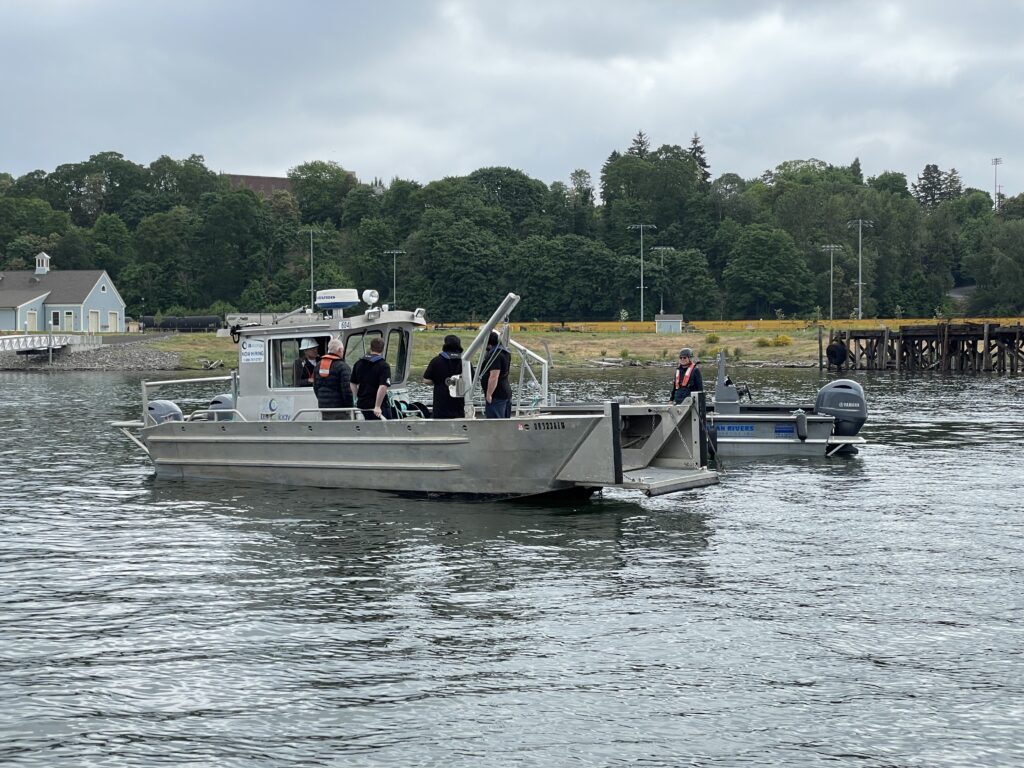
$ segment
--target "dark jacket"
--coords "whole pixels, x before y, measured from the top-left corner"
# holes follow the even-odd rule
[[[353,400],[350,387],[351,371],[349,365],[335,355],[328,354],[321,357],[318,373],[313,382],[313,386],[320,408],[353,408]]]
[[[312,386],[316,376],[318,364],[316,360],[310,360],[305,357],[300,357],[293,363],[293,386],[300,387]]]
[[[703,391],[703,384],[702,375],[700,370],[696,363],[692,363],[693,368],[688,380],[684,383],[688,366],[679,366],[676,371],[673,380],[673,386],[670,397],[671,402],[678,404],[682,402],[686,397]]]
[[[461,418],[465,417],[465,402],[463,397],[451,397],[446,381],[447,378],[462,374],[462,360],[459,354],[443,352],[430,361],[423,375],[424,379],[430,380],[433,384],[433,409],[432,414],[434,419]]]

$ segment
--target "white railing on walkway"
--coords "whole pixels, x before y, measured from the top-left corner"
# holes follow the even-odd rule
[[[51,347],[56,348],[67,346],[98,346],[102,344],[102,336],[60,333],[49,334],[45,333],[38,333],[36,334],[10,335],[0,336],[0,352],[11,352],[35,350],[46,350]]]

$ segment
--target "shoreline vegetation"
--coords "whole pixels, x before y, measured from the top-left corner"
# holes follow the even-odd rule
[[[691,346],[705,365],[714,360],[720,349],[725,349],[730,362],[739,364],[780,365],[800,367],[818,365],[818,331],[814,328],[781,333],[773,332],[738,332],[663,334],[654,333],[513,331],[512,338],[538,354],[549,357],[552,367],[608,367],[620,365],[677,365],[679,349]],[[182,369],[203,369],[204,361],[221,360],[226,368],[235,367],[238,347],[229,338],[206,334],[173,334],[146,343],[161,352],[171,352],[179,355]],[[419,331],[414,335],[412,361],[414,373],[425,368],[430,359],[440,351],[445,335],[455,333],[467,347],[477,331],[452,329]]]

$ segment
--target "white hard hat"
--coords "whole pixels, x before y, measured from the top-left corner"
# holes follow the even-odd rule
[[[307,349],[319,347],[316,340],[312,338],[303,338],[300,343],[299,350],[302,351]]]

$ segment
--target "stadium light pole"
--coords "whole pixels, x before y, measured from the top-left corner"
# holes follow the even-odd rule
[[[1003,164],[1003,159],[999,157],[995,157],[990,161],[993,167],[994,177],[994,209],[998,214],[999,208],[999,201],[997,173],[999,165]]]
[[[862,230],[865,226],[871,228],[874,226],[873,220],[855,219],[847,223],[848,228],[857,225],[858,233],[858,320],[862,320],[862,289],[863,285],[862,276]]]
[[[657,229],[656,225],[652,224],[631,224],[626,227],[628,230],[640,230],[640,322],[643,322],[644,316],[644,258],[643,237],[645,229]]]
[[[842,246],[834,244],[829,244],[821,246],[821,250],[829,252],[830,258],[830,309],[829,316],[831,322],[834,317],[833,306],[834,308],[833,294],[834,254],[835,250],[841,250]]]
[[[392,309],[397,309],[397,255],[406,255],[406,251],[398,249],[393,249],[391,250],[385,250],[383,255],[392,255],[393,261],[393,288],[391,297]]]
[[[664,251],[673,251],[676,249],[671,246],[656,246],[649,249],[652,251],[658,251],[660,256],[660,264],[662,271],[662,283],[660,291],[660,314],[664,316],[664,304],[663,300],[664,296],[663,286],[664,276]]]

